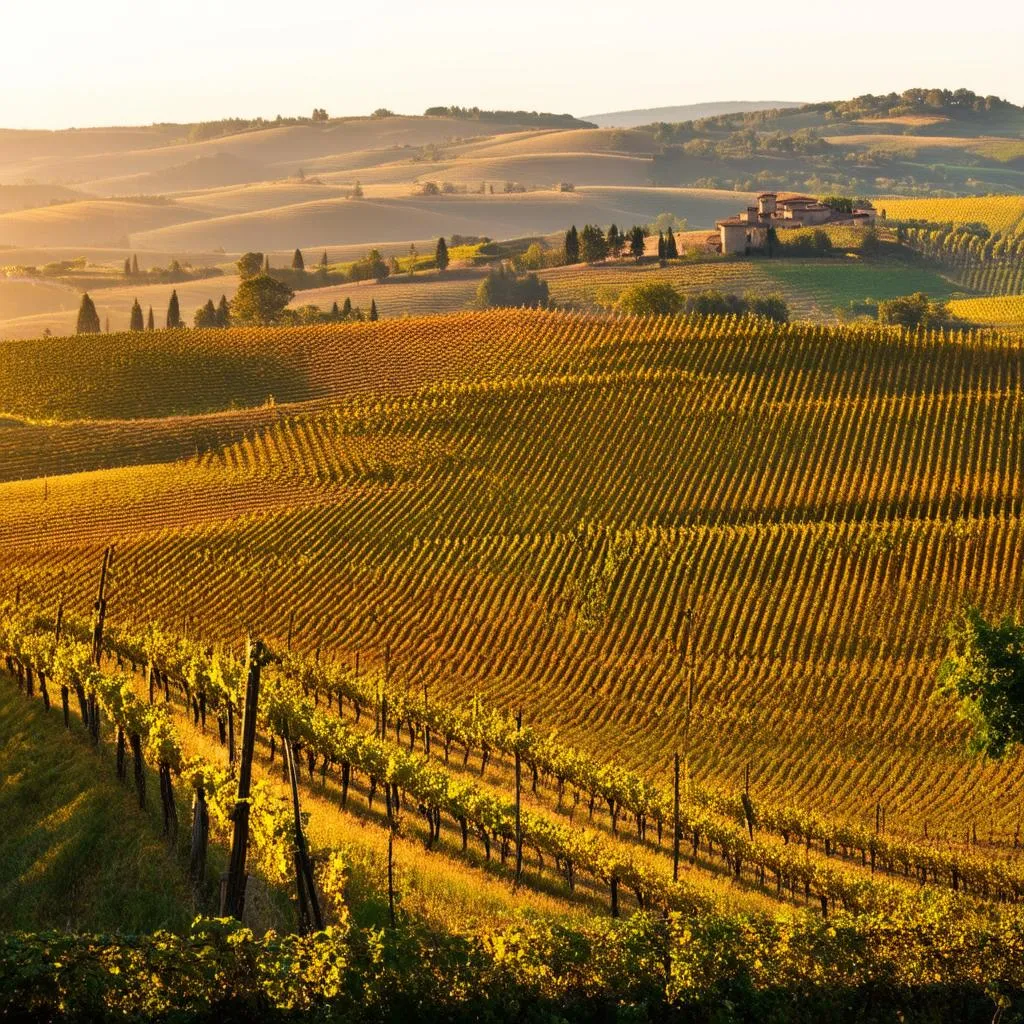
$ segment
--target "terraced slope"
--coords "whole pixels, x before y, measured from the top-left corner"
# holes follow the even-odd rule
[[[245,622],[283,637],[293,614],[296,643],[378,658],[390,642],[398,677],[465,699],[478,693],[607,756],[662,774],[684,726],[688,670],[695,679],[693,761],[698,777],[731,788],[748,766],[758,795],[867,823],[881,800],[893,828],[961,836],[975,822],[1005,839],[1016,827],[1015,761],[999,767],[963,761],[960,726],[930,699],[946,623],[966,597],[993,611],[1013,610],[1020,592],[1024,349],[1015,337],[909,338],[877,330],[788,327],[733,321],[641,320],[506,311],[420,321],[402,352],[410,377],[375,395],[361,386],[334,409],[290,414],[181,466],[133,468],[52,480],[45,498],[36,481],[0,487],[0,538],[9,584],[48,597],[61,586],[86,609],[100,547],[117,538],[116,605],[122,616],[183,621],[207,636],[235,636]],[[329,398],[345,339],[358,331],[326,331],[309,379]],[[396,327],[382,324],[358,336],[388,352]],[[695,609],[687,668],[679,653],[685,608]],[[281,345],[283,333],[246,339],[246,345]]]

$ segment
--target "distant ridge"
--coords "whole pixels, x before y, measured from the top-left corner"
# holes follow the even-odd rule
[[[675,106],[638,109],[590,115],[584,118],[602,127],[634,127],[659,122],[676,123],[720,115],[760,110],[801,107],[804,103],[792,101],[765,100],[761,101],[723,101]]]

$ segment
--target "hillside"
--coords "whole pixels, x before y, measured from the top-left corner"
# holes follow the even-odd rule
[[[589,127],[582,121],[524,117],[524,123],[450,114],[332,119],[322,123],[256,122],[251,125],[175,125],[68,132],[4,132],[0,138],[0,246],[61,248],[125,248],[189,254],[399,241],[456,233],[506,238],[563,230],[573,220],[609,225],[639,210],[580,200],[585,189],[709,189],[750,194],[767,188],[866,195],[946,195],[1024,192],[1024,114],[1014,105],[969,93],[919,89],[893,95],[764,109],[757,103],[654,109],[643,123]],[[670,211],[690,220],[692,227],[710,227],[724,209],[692,210],[680,196],[648,216]],[[425,183],[436,184],[445,195],[420,196]],[[350,201],[360,183],[366,202]]]
[[[1012,767],[966,766],[957,757],[958,732],[927,699],[945,623],[964,594],[1000,610],[1015,591],[1019,468],[1013,447],[988,447],[983,438],[1017,432],[1020,347],[1015,340],[905,343],[878,331],[800,327],[743,331],[538,314],[494,313],[268,334],[258,356],[239,333],[192,337],[189,352],[112,336],[109,345],[137,353],[112,374],[84,354],[101,342],[49,343],[68,367],[68,383],[12,365],[1,378],[22,382],[3,402],[12,412],[67,417],[170,411],[201,411],[232,399],[204,381],[246,379],[233,364],[253,367],[252,405],[266,397],[343,401],[331,412],[293,410],[167,475],[141,467],[48,482],[4,485],[2,523],[10,575],[35,591],[59,571],[85,600],[99,542],[116,536],[132,571],[119,582],[121,607],[139,616],[179,614],[164,579],[195,579],[191,613],[215,636],[233,632],[245,590],[220,596],[199,567],[230,574],[237,552],[247,551],[246,590],[260,577],[289,594],[301,643],[377,653],[390,641],[399,663],[434,675],[437,646],[446,652],[449,692],[529,705],[532,718],[637,765],[664,770],[664,751],[680,727],[679,667],[660,652],[686,599],[698,607],[699,720],[710,728],[694,754],[701,775],[725,786],[748,760],[759,788],[860,819],[881,799],[907,827],[954,828],[967,815],[1012,831],[1013,805],[1001,787]],[[380,407],[357,398],[369,383],[394,397]],[[138,384],[147,367],[163,383],[153,395]],[[953,425],[968,447],[939,444]],[[104,377],[102,393],[89,390],[88,366]],[[277,381],[265,368],[286,355]],[[385,364],[409,367],[389,381]],[[413,396],[432,379],[449,384]]]
[[[795,108],[804,105],[790,101],[765,100],[761,101],[722,101],[626,110],[599,114],[587,115],[586,119],[604,127],[628,128],[654,124],[658,122],[674,123],[698,120],[710,117],[753,111]]]
[[[987,1020],[986,983],[1014,989],[1024,876],[1015,785],[1021,754],[996,762],[964,757],[965,724],[933,695],[948,622],[968,598],[993,615],[1020,611],[1024,346],[1021,335],[701,318],[498,310],[345,324],[47,338],[0,344],[0,732],[11,849],[0,849],[9,926],[117,930],[103,940],[62,936],[60,970],[35,936],[2,937],[6,958],[35,965],[13,991],[49,1007],[55,969],[73,1007],[148,1007],[181,1015],[228,993],[236,1005],[312,1001],[392,1020],[395,998],[442,1018],[472,1020],[500,978],[494,1021],[520,1020],[522,1006],[541,1006],[570,1020],[625,1003],[661,1020],[673,1005],[712,1015],[728,992],[752,1019],[794,1019],[812,955],[813,1001],[795,1019],[813,1021],[836,999],[870,1021],[917,1000],[921,965],[929,965],[927,1006]],[[247,671],[238,639],[248,633],[269,643],[258,699],[244,936],[219,923],[188,939],[181,908],[212,913],[233,827],[233,756]],[[326,932],[296,937],[295,814],[281,763],[288,739]],[[116,782],[117,733],[139,735],[151,804],[138,812],[130,774]],[[201,793],[210,810],[209,862],[188,898],[192,810]],[[103,657],[94,665],[90,626],[100,560],[111,543]],[[714,266],[808,280],[832,261],[748,260]],[[170,780],[179,826],[172,856],[161,836],[157,771]],[[674,754],[683,762],[678,863],[672,842]],[[101,710],[93,743],[80,715],[79,684]],[[701,270],[650,264],[606,270],[628,276]],[[167,923],[179,936],[126,936]],[[544,273],[569,290],[574,267]],[[61,720],[59,686],[69,686],[68,729]],[[664,963],[686,973],[673,990]],[[885,264],[861,265],[884,281]]]

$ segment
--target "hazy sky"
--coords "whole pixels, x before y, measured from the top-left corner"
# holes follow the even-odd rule
[[[0,0],[0,127],[59,127],[303,114],[324,105],[332,116],[369,113],[379,105],[414,114],[435,103],[587,113],[725,99],[827,100],[915,86],[965,87],[1024,103],[1024,74],[1020,71],[1024,16],[1018,1],[864,0],[860,4],[731,2],[578,2],[526,0],[503,4],[476,0],[384,0],[319,4],[276,0],[90,0]]]

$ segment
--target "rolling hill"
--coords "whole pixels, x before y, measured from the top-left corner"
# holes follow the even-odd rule
[[[663,122],[672,123],[697,120],[715,116],[752,111],[795,108],[805,104],[789,101],[766,100],[762,101],[722,101],[636,109],[590,115],[584,118],[602,127],[627,128]]]

